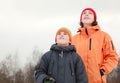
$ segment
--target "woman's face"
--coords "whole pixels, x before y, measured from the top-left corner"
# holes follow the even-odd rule
[[[91,25],[92,24],[94,20],[94,16],[93,12],[89,10],[85,10],[82,14],[82,21],[83,25],[88,24],[86,25]]]
[[[64,32],[59,32],[61,33],[58,33],[56,37],[56,41],[57,45],[64,46],[65,46],[69,45],[70,41],[69,36],[68,34]]]

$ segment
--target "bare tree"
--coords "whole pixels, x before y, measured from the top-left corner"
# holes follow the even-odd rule
[[[33,52],[31,56],[31,60],[30,57],[27,63],[26,63],[24,68],[20,68],[19,63],[20,62],[18,58],[18,52],[16,51],[14,55],[9,54],[4,60],[0,62],[0,82],[5,83],[35,83],[34,76],[34,70],[35,66],[40,58],[42,54],[38,49],[39,48],[35,48],[33,51]]]
[[[25,83],[24,76],[24,75],[21,69],[18,69],[20,70],[16,72],[14,76],[15,76],[16,82],[14,83]]]
[[[26,83],[35,83],[34,74],[35,65],[37,64],[42,54],[37,47],[35,47],[32,53],[32,55],[31,60],[29,57],[29,61],[26,65],[24,69],[26,70],[25,74],[26,72],[25,76],[26,74],[25,78],[26,76],[25,80],[26,78]]]

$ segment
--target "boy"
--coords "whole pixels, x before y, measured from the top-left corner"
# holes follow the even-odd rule
[[[60,28],[57,32],[55,38],[55,43],[57,44],[53,44],[50,49],[50,51],[46,52],[42,57],[40,61],[35,68],[35,75],[36,83],[88,83],[88,79],[86,73],[85,67],[82,60],[78,54],[77,55],[76,50],[74,46],[72,45],[71,44],[71,35],[70,31],[66,28],[62,27],[64,28]]]

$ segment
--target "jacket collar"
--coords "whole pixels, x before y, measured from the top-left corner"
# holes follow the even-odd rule
[[[78,28],[78,30],[80,33],[80,34],[89,36],[97,31],[100,31],[100,29],[99,25],[95,25],[97,26],[89,26],[85,28]]]
[[[69,52],[73,51],[71,52],[76,51],[75,47],[72,45],[66,46],[62,47],[64,46],[59,46],[55,44],[53,44],[50,49],[51,50],[58,51]]]

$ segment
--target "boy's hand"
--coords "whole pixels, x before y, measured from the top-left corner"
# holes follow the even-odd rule
[[[55,79],[51,77],[46,77],[45,79],[44,77],[43,83],[55,83]]]

